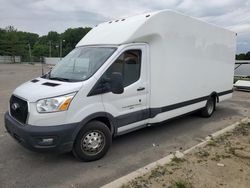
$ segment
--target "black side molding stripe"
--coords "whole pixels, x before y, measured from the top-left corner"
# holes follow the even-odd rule
[[[206,101],[207,100],[209,96],[204,96],[206,97],[202,97],[194,99],[191,100],[178,103],[163,107],[157,108],[151,108],[151,114],[150,118],[152,118],[159,114],[160,113],[161,113],[173,110],[184,107],[190,105],[204,101]]]
[[[117,123],[117,128],[127,125],[137,122],[145,120],[149,118],[150,116],[149,117],[150,111],[149,107],[148,109],[146,109],[130,113],[119,116],[115,118]]]
[[[233,93],[233,89],[225,91],[222,92],[220,92],[219,91],[218,96],[228,95],[227,94]]]
[[[187,106],[201,102],[206,101],[207,101],[210,96],[209,94],[208,96],[206,96],[190,100],[174,104],[162,107],[156,108],[150,108],[134,112],[115,117],[115,119],[117,123],[117,128],[124,126],[141,121],[151,118],[153,118],[157,115],[161,113],[167,112],[173,110]],[[218,93],[217,92],[218,96],[221,96],[229,94],[233,92],[232,88],[231,90],[229,90]]]
[[[154,117],[160,113],[161,113],[173,110],[180,108],[197,103],[208,100],[208,98],[211,96],[209,95],[207,96],[206,96],[194,99],[187,101],[182,102],[175,104],[159,108],[152,108],[150,109],[151,113],[150,119]],[[218,96],[221,96],[232,93],[234,91],[232,90],[233,89],[229,90],[218,93]]]

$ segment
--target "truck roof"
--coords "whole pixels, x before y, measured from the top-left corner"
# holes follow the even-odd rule
[[[157,36],[165,38],[164,35],[166,36],[166,30],[171,29],[171,25],[176,26],[176,23],[173,24],[173,22],[178,22],[179,24],[183,24],[187,23],[187,28],[190,22],[194,22],[191,24],[195,24],[199,27],[203,25],[204,26],[214,27],[214,29],[225,30],[229,32],[233,32],[222,28],[218,27],[212,24],[207,23],[191,17],[175,12],[171,10],[162,10],[159,11],[143,14],[122,19],[119,19],[102,23],[93,28],[87,35],[80,40],[76,47],[86,45],[117,45],[135,42],[141,42],[150,43],[151,39],[157,37]]]
[[[139,28],[144,24],[145,24],[148,19],[154,15],[158,13],[156,11],[155,13],[145,14],[135,16],[122,19],[119,19],[102,23],[93,28],[77,45],[78,46],[86,45],[101,44],[121,44],[126,43]]]

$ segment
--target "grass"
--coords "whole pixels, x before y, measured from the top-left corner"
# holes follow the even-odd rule
[[[206,158],[210,156],[209,152],[203,149],[200,149],[197,154],[200,158]]]
[[[212,139],[208,141],[207,145],[210,146],[216,146],[216,144],[215,140]]]
[[[149,180],[150,179],[163,176],[167,173],[167,169],[166,169],[162,166],[158,166],[158,167],[152,170],[149,176]]]
[[[235,134],[239,134],[244,136],[248,136],[249,134],[250,123],[244,124],[246,123],[242,123],[239,127],[236,128],[234,132]]]
[[[185,180],[176,180],[178,181],[174,181],[170,184],[172,184],[171,187],[172,188],[192,188],[192,187],[191,183]]]
[[[172,160],[172,162],[176,163],[180,163],[185,161],[185,159],[183,158],[179,158],[175,156],[174,156]]]

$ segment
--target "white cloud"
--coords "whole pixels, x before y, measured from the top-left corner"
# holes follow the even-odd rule
[[[246,33],[250,32],[250,23],[248,24],[246,24],[236,25],[228,27],[228,29],[229,29],[235,32],[240,33]]]
[[[147,12],[164,9],[173,9],[188,15],[199,18],[208,22],[213,23],[219,26],[229,28],[239,33],[240,40],[248,40],[250,33],[250,0],[167,0],[125,0],[105,0],[107,1],[99,0],[29,0],[0,0],[0,27],[4,27],[8,25],[14,25],[19,29],[34,32],[41,34],[45,34],[50,30],[55,30],[62,33],[67,27],[93,26],[101,22]],[[248,46],[250,51],[250,41]]]

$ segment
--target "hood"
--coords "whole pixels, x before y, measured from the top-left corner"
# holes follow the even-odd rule
[[[82,86],[83,86],[83,82],[66,82],[44,79],[39,77],[39,78],[34,79],[27,82],[21,85],[14,90],[13,94],[15,95],[23,98],[30,102],[36,102],[36,101],[44,98],[48,98],[62,95],[70,93],[77,91],[79,91]]]

